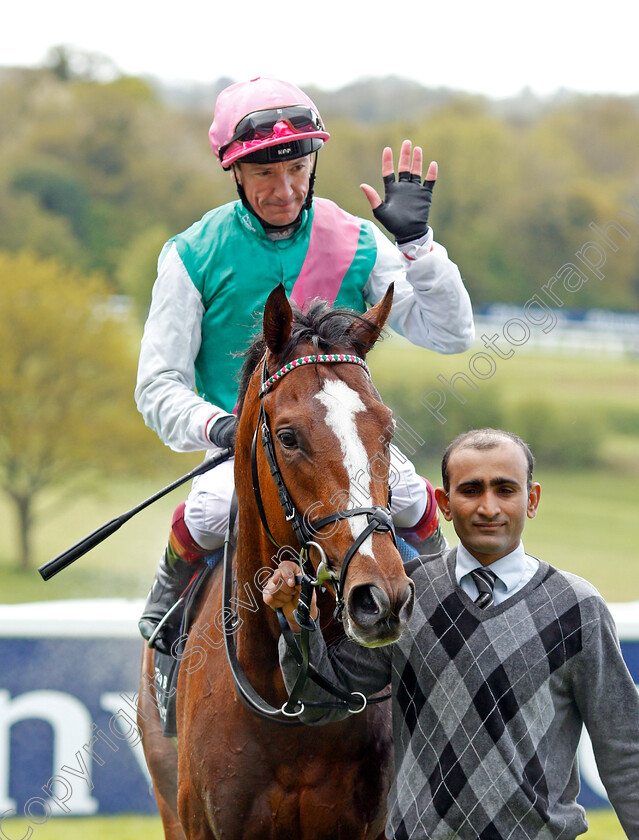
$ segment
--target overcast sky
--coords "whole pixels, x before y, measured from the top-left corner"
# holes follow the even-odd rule
[[[4,11],[0,45],[0,65],[35,65],[41,63],[51,45],[64,44],[105,54],[125,73],[154,75],[167,80],[213,81],[225,75],[237,80],[268,73],[284,77],[302,85],[310,82],[329,91],[362,77],[395,74],[429,86],[443,86],[501,97],[517,93],[526,86],[542,96],[561,87],[588,92],[639,93],[637,38],[639,10],[634,0],[611,0],[595,6],[569,0],[536,0],[525,4],[510,0],[488,0],[484,2],[408,0],[397,6],[377,0],[320,0],[294,4],[273,0],[237,0],[223,4],[216,0],[180,0],[171,4],[141,0],[114,0],[98,5],[81,0],[11,2]]]

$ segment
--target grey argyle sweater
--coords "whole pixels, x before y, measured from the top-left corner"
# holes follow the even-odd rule
[[[414,560],[407,568],[416,586],[416,605],[408,628],[398,642],[383,648],[365,649],[347,640],[327,652],[320,633],[311,634],[311,660],[326,676],[346,682],[352,690],[372,694],[391,683],[396,776],[388,800],[387,837],[399,840],[526,840],[530,838],[571,840],[588,829],[583,809],[575,803],[580,783],[575,756],[583,723],[590,733],[601,777],[629,839],[639,840],[639,696],[621,655],[613,621],[603,599],[587,581],[541,562],[536,574],[523,589],[499,605],[481,611],[454,581],[455,548],[434,558]],[[281,665],[289,689],[298,670],[282,639],[280,643]],[[306,723],[324,723],[343,714],[308,709],[303,718]],[[306,700],[328,699],[322,691],[314,686],[304,690]]]

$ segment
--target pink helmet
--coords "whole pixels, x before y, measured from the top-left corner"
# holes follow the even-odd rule
[[[294,85],[273,77],[263,76],[244,82],[233,84],[222,91],[217,98],[213,121],[209,133],[210,144],[224,169],[230,169],[231,165],[239,159],[256,162],[273,162],[297,158],[317,151],[330,136],[324,128],[319,112],[310,98]]]

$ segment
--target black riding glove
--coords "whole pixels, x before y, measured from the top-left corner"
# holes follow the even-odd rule
[[[221,448],[235,448],[236,433],[238,421],[236,415],[227,415],[217,420],[212,425],[209,432],[209,438],[213,444]]]
[[[397,183],[393,173],[384,177],[385,199],[373,212],[375,217],[395,238],[398,244],[404,244],[424,236],[427,231],[429,214],[435,180],[425,180],[422,186],[420,176],[412,174],[408,171],[401,171]]]

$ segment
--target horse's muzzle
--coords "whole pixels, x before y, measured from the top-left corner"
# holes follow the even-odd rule
[[[412,614],[414,603],[414,583],[407,578],[406,584],[395,596],[392,601],[387,592],[374,584],[365,584],[354,586],[348,594],[347,605],[347,613],[350,626],[350,634],[357,642],[366,646],[381,646],[397,641]]]

